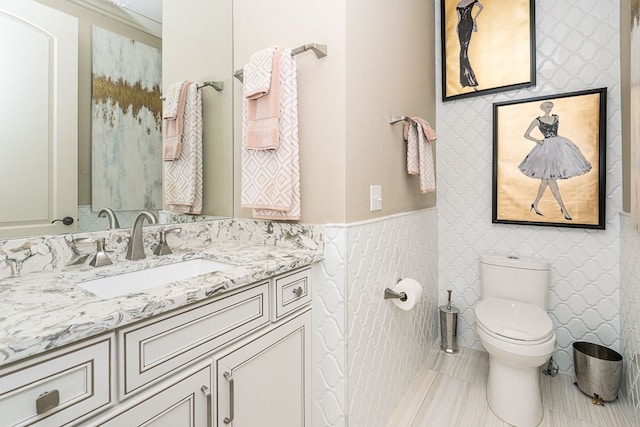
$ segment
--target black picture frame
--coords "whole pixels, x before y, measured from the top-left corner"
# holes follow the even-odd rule
[[[607,87],[574,92],[494,103],[493,108],[493,150],[492,223],[498,223],[597,229],[605,230],[606,180],[606,117]]]
[[[536,85],[535,10],[535,0],[441,0],[442,98],[443,102],[528,87]]]

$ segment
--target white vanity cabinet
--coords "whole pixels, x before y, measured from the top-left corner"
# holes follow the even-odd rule
[[[215,356],[216,386],[215,398],[217,426],[250,427],[262,426],[295,427],[311,426],[310,398],[311,394],[311,312],[309,308],[301,314],[261,336],[251,338]]]
[[[32,425],[49,426],[75,425],[86,426],[223,427],[230,426],[254,427],[259,426],[298,427],[310,426],[311,330],[311,267],[306,267],[246,286],[121,328],[116,331],[0,369],[0,426]],[[56,397],[48,396],[55,391]]]
[[[113,334],[107,334],[15,364],[0,370],[0,426],[52,426],[77,425],[82,420],[114,403],[114,374],[115,358]]]

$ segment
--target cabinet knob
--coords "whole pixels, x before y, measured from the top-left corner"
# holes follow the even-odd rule
[[[300,285],[299,287],[293,289],[293,293],[297,296],[295,297],[301,297],[303,293],[303,289]]]
[[[42,414],[56,407],[59,403],[59,391],[57,390],[42,392],[36,400],[36,408],[37,414]]]

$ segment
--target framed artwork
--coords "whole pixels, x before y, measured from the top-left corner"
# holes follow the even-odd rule
[[[92,209],[96,212],[105,207],[118,211],[147,209],[152,210],[162,209],[162,107],[161,94],[162,70],[161,51],[153,47],[94,25],[92,33],[92,116],[91,120],[92,196]]]
[[[536,70],[535,57],[535,0],[441,0],[442,87],[443,101],[498,92],[535,85]]]
[[[600,229],[605,229],[606,125],[606,88],[590,90],[497,103],[493,104],[493,184],[492,223],[525,224]]]

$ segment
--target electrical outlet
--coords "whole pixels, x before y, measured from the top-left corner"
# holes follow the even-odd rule
[[[382,210],[382,185],[370,185],[370,211],[375,211]]]

